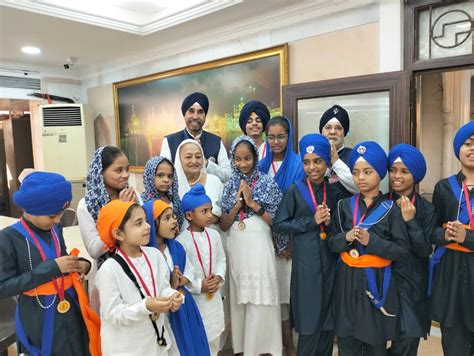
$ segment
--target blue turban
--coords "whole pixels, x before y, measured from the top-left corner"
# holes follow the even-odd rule
[[[426,173],[426,162],[424,157],[422,153],[415,147],[411,145],[405,144],[398,144],[390,149],[388,157],[389,163],[389,168],[393,167],[394,161],[399,157],[408,169],[412,175],[414,180],[415,184],[420,182],[424,177]]]
[[[191,106],[197,102],[203,109],[206,115],[207,115],[209,106],[209,102],[208,98],[205,94],[198,92],[194,92],[186,97],[183,101],[181,106],[181,110],[183,115],[184,116],[187,111]]]
[[[349,131],[350,125],[349,116],[346,110],[342,107],[338,105],[335,105],[330,108],[324,112],[320,120],[319,128],[320,134],[323,128],[331,119],[335,118],[339,121],[342,126],[344,130],[344,136],[346,136]]]
[[[270,119],[270,114],[269,110],[266,105],[261,102],[257,100],[253,100],[246,103],[242,108],[240,112],[239,123],[241,129],[244,135],[247,135],[246,130],[246,124],[251,114],[255,112],[261,120],[263,125],[264,132],[268,123]]]
[[[326,163],[329,168],[331,165],[331,147],[329,142],[327,138],[322,135],[318,134],[307,134],[300,139],[299,146],[299,152],[303,161],[305,154],[309,153],[313,153],[321,157]]]
[[[186,193],[184,195],[182,199],[182,206],[183,212],[193,211],[195,209],[203,205],[208,204],[212,204],[211,199],[206,194],[205,187],[201,184],[196,184]]]
[[[453,144],[454,152],[457,158],[459,159],[459,152],[461,147],[467,139],[474,135],[474,121],[470,121],[472,122],[467,123],[459,128],[454,138]]]
[[[377,172],[381,180],[385,177],[387,172],[388,162],[387,156],[385,152],[381,146],[377,143],[373,141],[365,141],[357,144],[352,150],[349,159],[349,167],[352,172],[356,162],[362,156]]]
[[[48,172],[33,172],[24,179],[18,191],[14,193],[13,198],[14,204],[23,209],[26,213],[37,216],[52,215],[57,214],[69,206],[72,199],[72,185],[60,174]]]

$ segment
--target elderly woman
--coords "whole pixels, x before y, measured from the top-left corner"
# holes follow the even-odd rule
[[[177,153],[174,164],[178,183],[178,194],[180,199],[195,185],[199,183],[205,186],[207,195],[211,198],[213,207],[213,219],[211,228],[218,229],[219,220],[221,213],[221,201],[223,186],[220,180],[217,176],[205,172],[205,158],[203,150],[199,143],[192,139],[186,139],[178,146]],[[185,222],[183,227],[187,227],[187,222]]]

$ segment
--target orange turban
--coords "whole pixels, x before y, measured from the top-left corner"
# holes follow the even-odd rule
[[[112,248],[116,246],[116,242],[112,234],[112,231],[120,226],[127,212],[131,206],[137,204],[134,202],[124,202],[118,199],[113,200],[101,208],[98,216],[97,225],[97,229],[99,233],[101,239],[108,249]]]
[[[158,199],[153,201],[153,219],[156,220],[166,209],[171,208],[171,206],[163,201]]]

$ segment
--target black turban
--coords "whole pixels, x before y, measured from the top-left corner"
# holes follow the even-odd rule
[[[205,94],[198,92],[194,92],[186,97],[183,101],[182,104],[181,109],[183,116],[184,116],[187,111],[191,106],[197,102],[203,109],[206,115],[207,115],[209,106],[209,102],[208,98]]]
[[[321,118],[319,126],[320,134],[323,128],[331,119],[335,118],[339,121],[342,126],[344,130],[344,136],[346,136],[349,130],[350,125],[349,116],[345,109],[338,105],[335,105],[325,111]]]
[[[266,105],[261,102],[257,100],[253,100],[246,103],[242,108],[240,112],[239,123],[241,129],[244,134],[246,134],[246,129],[245,131],[246,124],[251,114],[255,112],[261,120],[263,125],[264,132],[268,123],[270,119],[270,114],[269,110]]]

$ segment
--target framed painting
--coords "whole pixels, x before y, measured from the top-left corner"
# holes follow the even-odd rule
[[[281,114],[282,103],[282,87],[288,83],[288,49],[287,44],[280,46],[159,73],[116,83],[113,84],[115,117],[117,137],[117,145],[128,155],[132,171],[140,172],[149,158],[155,155],[159,155],[162,141],[165,135],[184,129],[184,120],[181,111],[181,104],[184,97],[193,92],[203,92],[208,96],[210,104],[204,129],[221,137],[227,149],[235,138],[242,134],[239,125],[240,110],[247,101],[254,99],[264,102],[269,108],[272,116]]]

